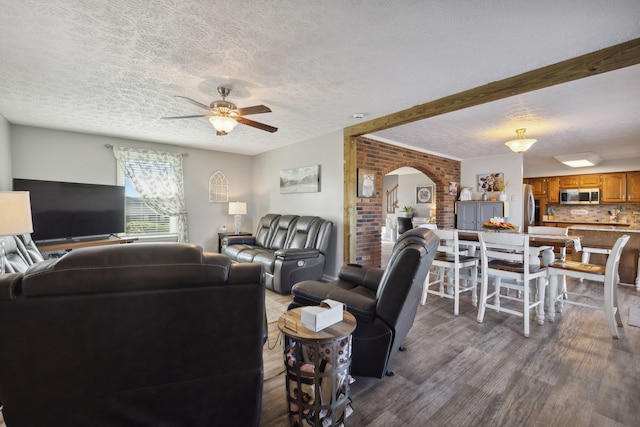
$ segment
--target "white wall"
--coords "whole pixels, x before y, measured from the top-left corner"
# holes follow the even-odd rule
[[[519,153],[513,153],[504,155],[464,160],[461,161],[461,182],[458,190],[469,186],[473,192],[474,200],[480,200],[481,194],[478,190],[478,175],[492,173],[504,173],[505,182],[510,184],[506,189],[507,197],[509,205],[509,212],[508,221],[516,225],[522,225],[523,223],[523,155]],[[497,198],[499,193],[490,193]]]
[[[10,130],[9,122],[0,114],[0,191],[8,191],[12,189],[12,172],[11,153]]]
[[[188,230],[190,242],[200,245],[207,251],[217,251],[217,231],[224,224],[232,228],[233,218],[228,215],[228,203],[208,203],[208,178],[217,170],[221,170],[228,178],[230,200],[249,201],[252,193],[252,159],[248,156],[217,152],[178,146],[133,140],[23,126],[11,125],[11,163],[14,178],[49,180],[101,184],[116,184],[116,163],[112,150],[105,148],[106,144],[143,148],[189,154],[183,161],[184,171],[185,195],[189,226]],[[242,227],[253,232],[251,215],[255,212],[250,209]],[[3,145],[2,139],[0,135],[0,151]]]
[[[415,174],[409,174],[399,175],[399,185],[398,189],[399,199],[399,206],[401,210],[405,206],[411,206],[413,210],[413,215],[419,217],[430,217],[430,211],[437,208],[435,200],[436,188],[434,182],[428,177],[422,173],[417,173]],[[417,203],[417,187],[426,185],[433,185],[433,203],[429,204]]]
[[[258,155],[253,157],[253,200],[248,209],[253,215],[255,228],[260,217],[267,213],[310,215],[319,216],[333,222],[333,231],[325,271],[327,276],[336,276],[338,268],[342,266],[343,254],[343,187],[344,183],[343,156],[343,134],[341,130],[333,133]],[[321,178],[320,192],[309,193],[281,194],[279,190],[279,170],[320,164]]]

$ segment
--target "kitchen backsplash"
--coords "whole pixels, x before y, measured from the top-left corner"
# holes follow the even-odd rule
[[[554,215],[554,221],[569,221],[602,222],[611,222],[611,216],[609,212],[613,210],[620,210],[618,217],[618,222],[640,225],[640,204],[624,203],[626,204],[579,205],[547,205],[547,212],[541,212],[541,215]]]

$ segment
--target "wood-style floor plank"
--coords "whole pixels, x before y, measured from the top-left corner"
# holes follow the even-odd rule
[[[482,324],[476,322],[477,309],[471,305],[470,295],[462,295],[460,316],[453,316],[452,300],[429,296],[426,306],[419,306],[415,322],[404,343],[408,351],[396,354],[390,367],[396,375],[382,379],[358,378],[351,388],[354,412],[346,425],[359,426],[490,426],[637,426],[640,418],[640,328],[628,325],[629,307],[640,307],[640,295],[631,287],[619,286],[619,294],[623,324],[619,340],[612,339],[603,312],[567,305],[554,323],[546,322],[543,326],[531,321],[531,337],[524,338],[521,318],[488,310]],[[287,425],[283,374],[265,382],[262,427],[278,427]],[[599,292],[595,283],[570,280],[568,288],[583,291],[591,286]]]

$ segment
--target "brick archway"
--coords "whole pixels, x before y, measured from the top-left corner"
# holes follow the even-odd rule
[[[383,194],[382,177],[388,173],[401,167],[412,167],[429,177],[436,184],[436,219],[439,227],[454,227],[454,207],[456,196],[447,194],[449,182],[460,182],[460,161],[449,159],[400,147],[363,137],[357,137],[356,158],[357,168],[375,172],[375,196],[371,198],[357,198],[356,209],[356,263],[372,266],[381,266],[381,229],[383,222],[382,202]]]

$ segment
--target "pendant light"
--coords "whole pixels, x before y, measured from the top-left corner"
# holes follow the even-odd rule
[[[520,153],[527,151],[537,140],[535,139],[525,138],[524,134],[526,130],[525,128],[521,128],[516,130],[516,139],[506,142],[505,145],[509,147],[513,152]]]

